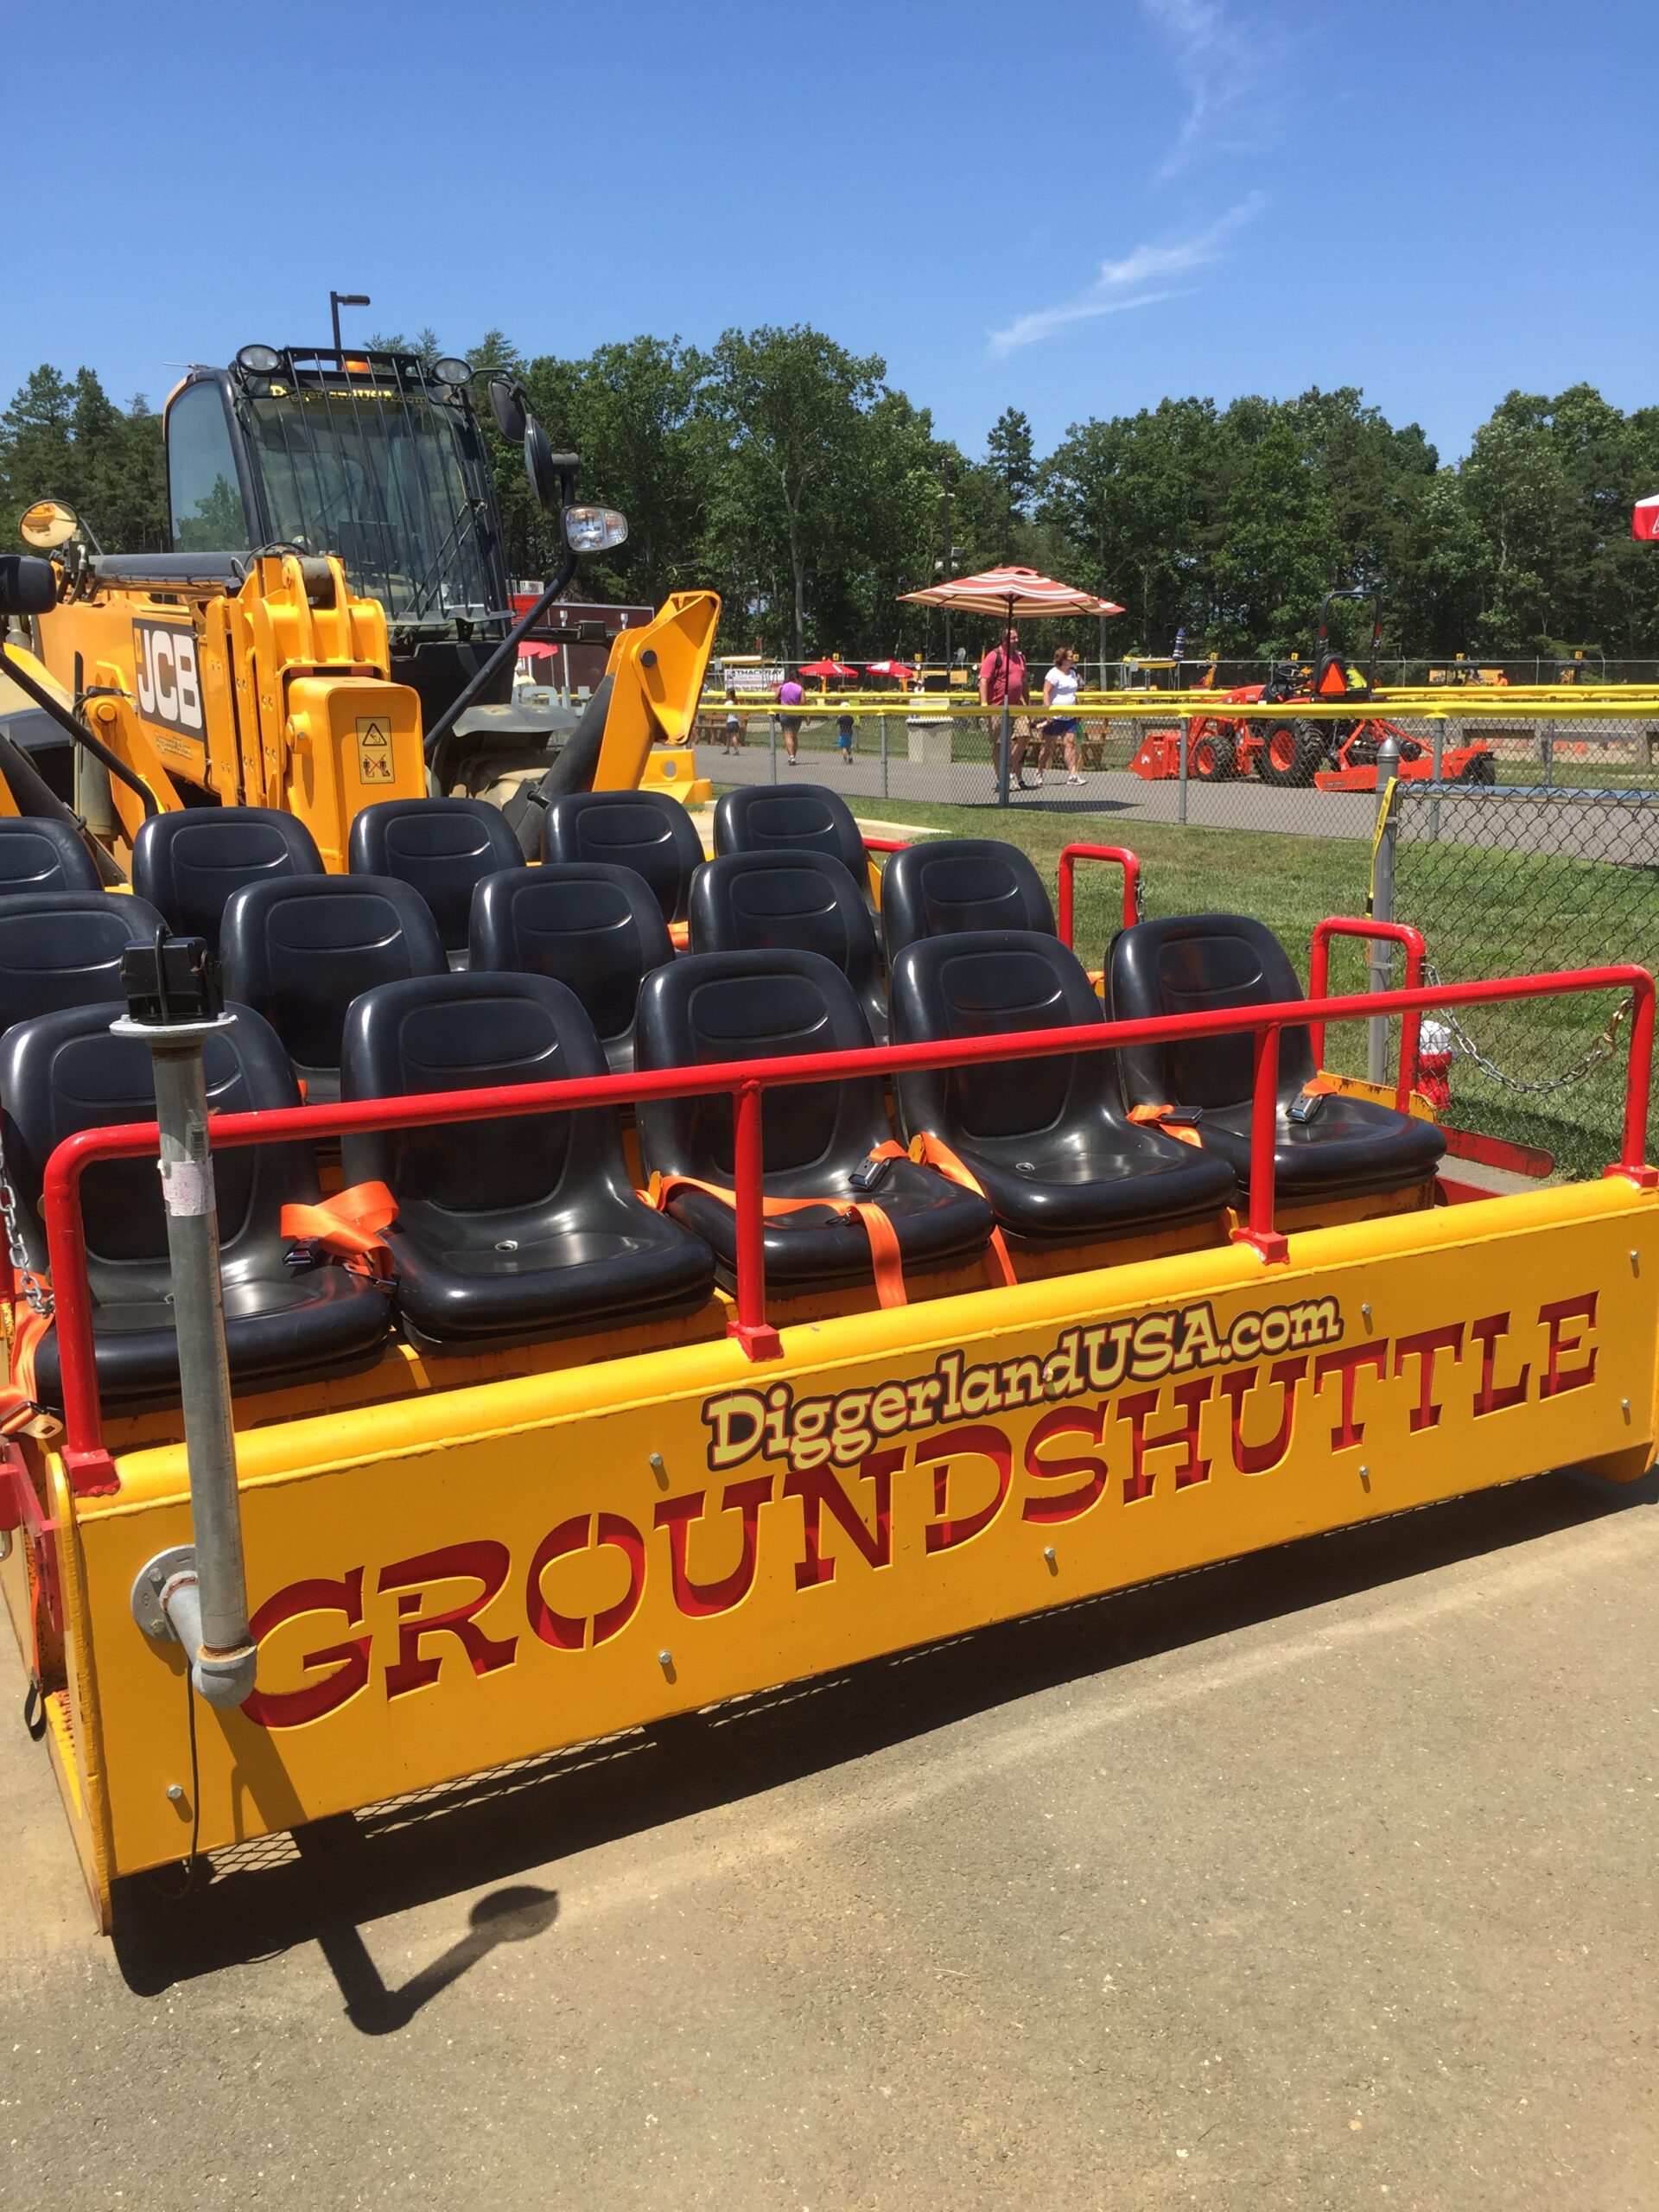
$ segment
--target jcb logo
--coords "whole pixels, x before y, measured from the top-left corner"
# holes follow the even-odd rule
[[[138,702],[144,719],[188,735],[200,735],[203,730],[203,715],[194,636],[190,629],[175,625],[135,621],[133,625]]]

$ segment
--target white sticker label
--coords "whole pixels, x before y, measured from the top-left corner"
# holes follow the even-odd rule
[[[170,1214],[183,1217],[198,1217],[211,1213],[214,1208],[214,1196],[211,1163],[199,1164],[186,1160],[168,1160],[159,1162],[166,1211]]]

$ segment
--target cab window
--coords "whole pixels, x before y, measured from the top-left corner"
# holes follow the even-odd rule
[[[167,417],[167,442],[172,542],[176,551],[230,551],[247,550],[250,543],[223,396],[216,383],[204,382],[187,387],[173,402]]]

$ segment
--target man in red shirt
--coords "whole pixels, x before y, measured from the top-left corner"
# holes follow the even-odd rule
[[[1027,704],[1027,662],[1020,649],[1019,631],[1012,627],[1007,631],[1006,646],[1001,639],[985,656],[979,668],[979,695],[982,706],[1000,708],[1006,702],[1010,709]],[[1010,723],[1010,771],[1020,788],[1024,789],[1023,766],[1030,730],[1029,718],[1022,714]],[[993,770],[1001,774],[1001,715],[988,721]]]

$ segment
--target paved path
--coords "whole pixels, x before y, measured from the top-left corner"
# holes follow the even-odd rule
[[[588,2212],[963,2212],[1206,2206],[1222,2212],[1648,2212],[1659,2199],[1655,1738],[1659,1523],[1653,1479],[1624,1492],[1562,1475],[1198,1574],[531,1769],[343,1834],[316,1833],[181,1906],[129,1896],[115,1946],[91,1936],[43,1757],[23,1738],[10,1654],[0,1666],[0,1847],[9,1878],[0,1985],[0,2139],[6,2204],[22,2212],[138,2208],[561,2205]]]

